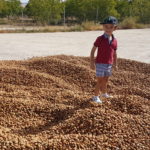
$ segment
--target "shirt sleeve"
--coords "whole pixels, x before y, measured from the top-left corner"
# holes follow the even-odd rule
[[[94,43],[94,46],[97,47],[99,46],[99,38],[98,36]]]

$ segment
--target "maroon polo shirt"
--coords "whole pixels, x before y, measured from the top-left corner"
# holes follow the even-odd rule
[[[98,63],[109,64],[113,64],[114,54],[114,53],[117,49],[117,41],[115,37],[114,36],[113,34],[112,37],[112,41],[109,43],[108,37],[107,39],[104,35],[104,34],[98,37],[97,38],[94,43],[94,46],[97,47],[98,47],[97,55],[96,58],[95,62]]]

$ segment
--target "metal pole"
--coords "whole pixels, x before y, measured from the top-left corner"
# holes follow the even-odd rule
[[[22,24],[24,29],[24,21],[23,18],[24,20],[24,15],[23,8],[22,9]]]
[[[98,21],[98,16],[99,10],[97,6],[96,13],[96,24]]]
[[[64,6],[64,27],[66,23],[66,15],[65,4]]]

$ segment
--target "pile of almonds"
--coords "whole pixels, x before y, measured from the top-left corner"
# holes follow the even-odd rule
[[[95,75],[95,71],[89,68],[89,57],[83,57],[60,55],[55,56],[39,57],[21,61],[0,61],[0,150],[10,150],[8,149],[17,150],[101,150],[149,150],[150,146],[150,64],[149,64],[123,59],[118,60],[119,67],[118,71],[113,70],[113,74],[109,81],[108,92],[115,97],[108,99],[102,99],[104,104],[97,104],[91,101],[93,94],[96,79]]]

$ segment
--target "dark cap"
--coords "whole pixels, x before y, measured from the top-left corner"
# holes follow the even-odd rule
[[[104,20],[102,23],[99,24],[112,24],[117,25],[118,24],[118,20],[114,17],[112,16],[110,16],[105,19]]]

